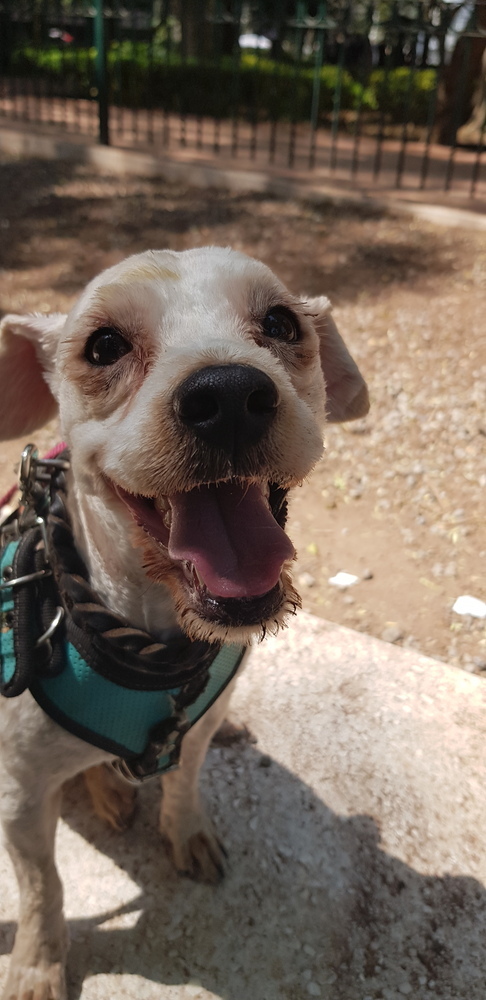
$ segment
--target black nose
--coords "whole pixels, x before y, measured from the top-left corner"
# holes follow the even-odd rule
[[[256,444],[263,437],[275,416],[278,404],[278,393],[275,384],[265,373],[251,366],[234,364],[205,367],[192,374],[179,387],[174,396],[174,409],[179,420],[199,438],[231,455],[239,448]]]

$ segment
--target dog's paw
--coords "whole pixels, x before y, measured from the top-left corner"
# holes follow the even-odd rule
[[[200,813],[175,817],[161,809],[160,830],[176,869],[179,873],[199,881],[215,884],[224,877],[225,860],[227,856],[225,849],[217,837],[210,821]]]
[[[211,743],[214,746],[226,747],[238,744],[254,744],[258,741],[244,723],[237,723],[229,719],[225,718],[213,737]]]
[[[110,764],[103,764],[84,771],[84,777],[92,802],[95,813],[105,822],[118,832],[124,831],[130,824],[134,815],[136,803],[136,788],[121,777]]]
[[[57,962],[50,964],[44,964],[35,967],[21,965],[12,960],[3,994],[1,1000],[66,1000],[66,988],[63,962]]]

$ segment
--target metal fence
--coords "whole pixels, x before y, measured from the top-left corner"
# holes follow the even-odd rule
[[[351,183],[364,178],[375,184],[419,189],[452,190],[470,195],[486,193],[483,158],[486,123],[486,0],[455,3],[439,0],[256,0],[94,0],[0,0],[0,114],[4,120],[34,122],[81,135],[97,137],[102,143],[234,161],[334,177]]]

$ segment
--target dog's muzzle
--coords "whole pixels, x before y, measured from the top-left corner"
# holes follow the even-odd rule
[[[201,367],[183,380],[175,390],[171,403],[178,430],[179,448],[176,461],[180,478],[179,488],[153,494],[135,493],[111,480],[113,488],[139,527],[156,543],[161,555],[161,577],[154,577],[165,582],[167,560],[172,564],[169,584],[175,585],[182,628],[187,628],[187,612],[199,617],[205,635],[216,626],[226,629],[260,627],[278,615],[286,600],[282,574],[295,555],[293,545],[283,529],[285,524],[287,483],[276,482],[272,470],[273,452],[271,432],[279,414],[280,398],[277,386],[267,374],[254,366],[242,364],[220,364]]]
[[[278,390],[271,378],[256,367],[237,364],[204,367],[190,375],[177,389],[173,399],[174,410],[179,421],[200,440],[232,457],[242,449],[258,444],[266,434],[276,415],[279,403]]]

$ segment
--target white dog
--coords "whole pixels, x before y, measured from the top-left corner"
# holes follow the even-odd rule
[[[223,720],[244,645],[282,624],[299,603],[289,575],[295,551],[284,530],[287,491],[304,480],[321,454],[323,420],[341,421],[363,416],[369,407],[366,386],[334,326],[326,299],[295,299],[265,265],[225,248],[204,248],[184,252],[156,251],[133,256],[92,280],[69,315],[6,316],[0,327],[0,439],[29,435],[59,411],[62,433],[70,451],[53,464],[36,464],[35,453],[24,456],[24,493],[21,511],[4,530],[2,637],[4,641],[0,734],[3,827],[20,888],[20,917],[5,995],[8,1000],[58,1000],[65,997],[66,930],[62,910],[62,890],[52,854],[62,782],[86,768],[97,809],[117,827],[131,810],[132,790],[110,764],[123,757],[125,770],[139,777],[181,764],[164,776],[161,827],[179,870],[213,880],[222,871],[223,851],[199,802],[198,775],[209,741]],[[114,692],[117,717],[113,723],[95,715],[109,690]],[[129,727],[120,736],[119,713]],[[147,747],[136,745],[147,732]]]

